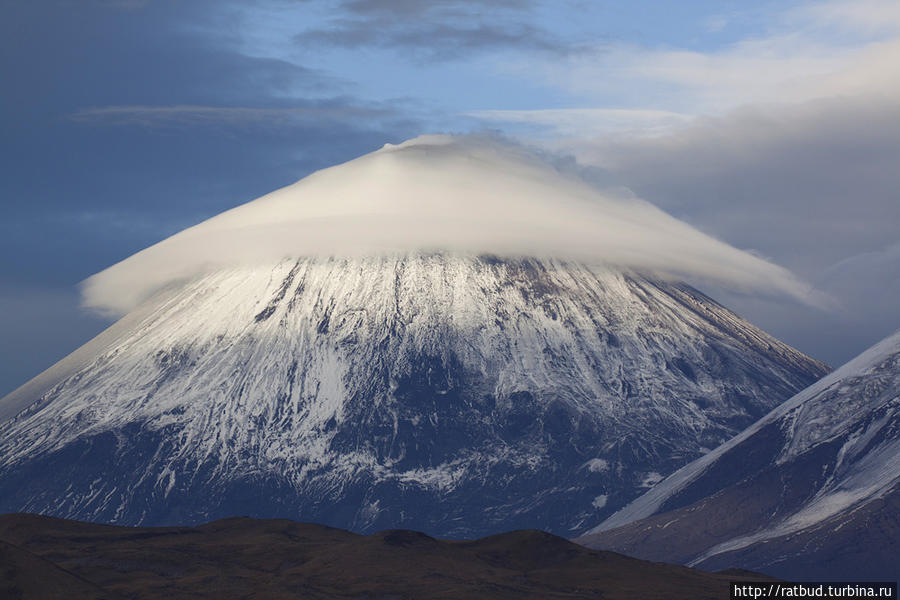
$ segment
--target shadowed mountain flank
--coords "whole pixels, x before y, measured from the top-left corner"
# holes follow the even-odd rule
[[[900,542],[900,335],[896,333],[792,398],[729,442],[686,466],[578,540],[592,547],[612,549],[648,559],[669,560],[707,569],[735,566],[766,572],[779,577],[815,580],[887,580],[900,578],[896,549]]]

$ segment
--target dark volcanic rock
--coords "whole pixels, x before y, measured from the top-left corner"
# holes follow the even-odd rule
[[[713,574],[678,566],[645,562],[610,552],[593,551],[547,533],[536,531],[516,531],[478,540],[459,542],[441,541],[413,531],[392,530],[366,537],[322,526],[278,520],[227,519],[192,528],[135,528],[103,526],[24,514],[0,515],[0,541],[0,553],[12,541],[38,565],[17,561],[2,563],[8,579],[49,582],[42,588],[36,583],[18,598],[36,600],[55,597],[42,594],[63,572],[72,582],[70,597],[144,600],[202,598],[319,599],[362,598],[526,600],[581,599],[728,599],[728,582],[734,576]],[[763,580],[759,575],[742,573],[740,580]],[[79,595],[86,585],[93,595]]]
[[[7,600],[121,600],[123,597],[116,593],[105,589],[54,563],[13,544],[0,539],[0,598]]]

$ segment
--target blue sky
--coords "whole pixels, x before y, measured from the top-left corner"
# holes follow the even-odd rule
[[[0,394],[17,387],[100,330],[108,322],[79,310],[77,282],[185,227],[299,179],[310,172],[424,133],[496,131],[582,167],[585,176],[603,185],[623,187],[715,237],[784,266],[835,299],[830,310],[809,309],[790,300],[716,292],[715,296],[779,337],[816,357],[837,365],[900,326],[895,299],[900,291],[900,174],[900,2],[881,0],[806,2],[614,2],[511,0],[257,0],[249,2],[134,0],[4,2],[0,22],[0,198],[4,216],[0,228],[0,331],[4,360],[0,370]]]

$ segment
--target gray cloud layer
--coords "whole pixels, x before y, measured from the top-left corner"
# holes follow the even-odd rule
[[[897,240],[900,209],[896,191],[900,188],[900,170],[892,167],[900,161],[900,104],[893,98],[844,98],[816,101],[801,105],[740,110],[724,118],[707,118],[670,135],[605,142],[597,139],[576,150],[583,160],[606,168],[642,195],[745,248],[755,247],[801,270],[822,268],[855,253],[872,250]]]
[[[900,327],[900,311],[895,299],[900,272],[900,195],[900,103],[894,94],[846,96],[792,105],[773,105],[742,109],[724,117],[699,119],[693,124],[664,136],[579,140],[564,145],[584,162],[602,167],[593,176],[606,183],[624,185],[670,213],[741,248],[750,249],[785,266],[837,300],[837,312],[825,314],[782,307],[761,307],[739,299],[735,302],[760,323],[817,356],[838,364]]]
[[[469,53],[483,50],[526,49],[550,52],[567,52],[571,44],[556,39],[535,23],[530,14],[533,3],[526,0],[443,0],[424,2],[413,0],[346,0],[339,3],[336,9],[338,16],[332,19],[328,27],[309,29],[296,35],[297,42],[306,45],[326,44],[345,48],[377,47],[394,49],[407,53],[412,59],[429,61],[454,59]]]

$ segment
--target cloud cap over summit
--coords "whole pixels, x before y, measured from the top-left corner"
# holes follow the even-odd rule
[[[392,145],[337,166],[317,171],[304,179],[186,229],[88,278],[83,284],[84,306],[106,313],[125,314],[161,287],[213,270],[238,264],[269,263],[289,257],[324,255],[358,255],[437,251],[549,257],[608,265],[671,276],[713,281],[736,290],[768,291],[812,302],[814,293],[788,271],[706,235],[640,199],[621,192],[600,190],[576,176],[561,171],[526,149],[487,137],[431,135]]]

